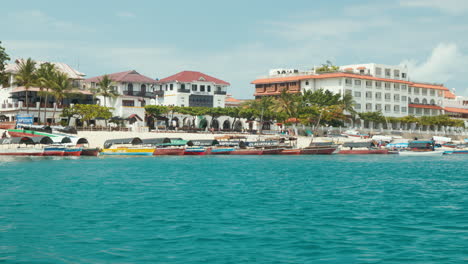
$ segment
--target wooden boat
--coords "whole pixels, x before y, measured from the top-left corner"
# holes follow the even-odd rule
[[[261,149],[252,149],[254,148],[249,149],[243,148],[239,148],[229,153],[229,155],[263,155],[263,150]]]
[[[34,142],[31,138],[27,137],[13,137],[11,138],[4,138],[0,139],[0,156],[43,156],[43,148],[34,148]]]
[[[64,156],[80,156],[83,148],[81,147],[66,147],[64,151]]]
[[[188,147],[184,150],[184,154],[182,155],[205,155],[207,154],[206,149],[207,148],[201,147]]]
[[[235,148],[227,147],[217,147],[215,148],[211,148],[207,150],[207,155],[228,155],[232,152],[235,151]]]
[[[384,149],[376,148],[373,142],[347,142],[343,144],[343,147],[348,149],[343,149],[338,152],[338,154],[347,154],[345,155],[353,154],[357,155],[372,154],[389,154],[389,150],[388,149]]]
[[[153,155],[157,155],[155,156],[162,155],[184,155],[185,149],[186,148],[175,148],[167,147],[165,148],[156,148],[153,153]]]
[[[301,154],[308,155],[329,155],[335,152],[337,148],[338,147],[331,142],[311,142],[309,146],[302,149],[301,150]]]
[[[263,155],[272,155],[281,154],[284,149],[285,148],[263,148],[262,156]]]
[[[80,155],[83,156],[98,156],[100,151],[100,149],[99,148],[95,148],[83,147]]]
[[[443,155],[445,151],[443,150],[435,150],[435,142],[432,140],[417,140],[409,142],[408,148],[407,150],[403,150],[399,152],[399,155],[404,156],[441,156]]]
[[[301,153],[301,149],[283,149],[280,154],[283,155],[300,155]]]
[[[43,156],[64,156],[66,147],[62,146],[45,146],[44,149]]]
[[[140,138],[136,137],[134,138],[114,139],[105,141],[104,148],[101,152],[102,155],[121,155],[142,156],[152,156],[156,148],[155,146],[150,146],[142,145],[143,141]]]

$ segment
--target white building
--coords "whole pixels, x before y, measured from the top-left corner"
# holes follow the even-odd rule
[[[118,94],[117,98],[98,96],[99,104],[105,106],[114,108],[113,115],[121,118],[130,120],[130,123],[138,127],[145,126],[145,105],[156,105],[156,99],[155,86],[157,81],[146,76],[140,74],[134,70],[110,74],[106,75],[113,81],[113,89]],[[99,87],[98,83],[101,81],[104,75],[84,80],[84,87],[88,89],[98,89]]]
[[[167,106],[171,105],[175,106],[216,107],[224,107],[227,90],[230,85],[229,83],[200,72],[192,71],[184,71],[162,79],[157,82],[159,87],[155,90],[164,94],[163,97],[162,104]]]
[[[50,123],[58,122],[63,108],[71,104],[82,103],[87,104],[92,103],[92,94],[88,91],[83,90],[81,84],[85,74],[82,73],[64,63],[51,62],[59,72],[67,74],[72,85],[72,90],[68,92],[69,95],[63,101],[63,105],[57,104],[53,96],[49,95],[46,103],[45,96],[40,96],[41,87],[31,87],[27,90],[28,96],[28,108],[26,104],[26,87],[16,85],[16,79],[15,77],[18,72],[20,65],[24,60],[19,58],[14,63],[6,65],[5,72],[9,73],[10,77],[8,85],[4,87],[0,84],[0,111],[1,121],[14,122],[16,115],[28,113],[34,117],[34,122],[38,122],[40,113],[40,121]],[[36,68],[39,68],[43,61],[36,61]]]
[[[440,84],[429,84],[410,81],[407,68],[400,66],[393,66],[370,63],[371,64],[361,64],[341,66],[339,71],[326,73],[318,73],[314,70],[312,71],[300,72],[296,70],[289,70],[278,69],[270,71],[270,75],[265,78],[258,79],[252,82],[255,86],[255,98],[279,95],[283,89],[294,94],[302,91],[323,89],[342,94],[347,93],[352,94],[355,102],[355,111],[360,112],[366,112],[381,111],[385,116],[400,117],[410,115],[439,115],[443,113],[442,107],[445,94],[449,89]]]

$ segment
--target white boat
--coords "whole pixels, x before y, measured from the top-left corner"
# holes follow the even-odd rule
[[[401,156],[441,156],[443,155],[445,151],[441,151],[437,150],[438,151],[400,151],[399,154]]]

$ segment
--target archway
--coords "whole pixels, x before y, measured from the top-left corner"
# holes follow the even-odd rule
[[[415,98],[414,101],[415,104],[419,104],[419,99],[417,98]]]
[[[206,119],[204,117],[201,121],[200,119],[199,128],[202,129],[206,129],[206,128],[208,125],[208,123]]]
[[[216,130],[219,130],[219,121],[217,119],[213,119],[211,123],[211,127]]]
[[[173,117],[171,121],[170,126],[172,129],[178,128],[179,126],[179,119],[177,117]]]
[[[433,99],[431,99],[430,102],[431,105],[435,105],[435,100]]]
[[[141,92],[140,92],[143,97],[146,93],[146,91],[147,89],[145,84],[142,84],[141,87]]]
[[[427,104],[427,99],[424,98],[422,101],[422,104]]]
[[[263,122],[262,126],[262,130],[271,130],[271,123],[269,122]]]
[[[129,95],[133,95],[133,84],[131,83],[129,83],[127,87],[127,94]]]
[[[231,124],[229,120],[225,120],[223,123],[223,130],[231,130]]]
[[[242,121],[239,120],[235,122],[234,125],[234,131],[241,132],[243,128],[243,126]]]

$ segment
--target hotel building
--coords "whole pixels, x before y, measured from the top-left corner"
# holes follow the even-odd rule
[[[436,116],[444,113],[443,104],[445,97],[455,96],[443,84],[433,84],[410,81],[407,67],[384,65],[372,63],[368,64],[361,64],[341,66],[337,72],[317,73],[316,69],[309,71],[301,72],[297,70],[289,70],[281,69],[271,70],[268,77],[257,79],[252,82],[255,86],[255,98],[279,95],[283,89],[291,93],[298,93],[303,91],[323,89],[342,94],[347,93],[352,95],[355,102],[355,111],[363,112],[381,111],[385,116],[400,117],[409,115],[422,116]]]
[[[170,105],[177,106],[204,107],[225,107],[225,100],[228,87],[231,85],[227,82],[205,74],[200,72],[192,71],[184,71],[162,79],[158,81],[157,92],[163,95],[163,100],[159,100],[163,105],[170,106]]]

